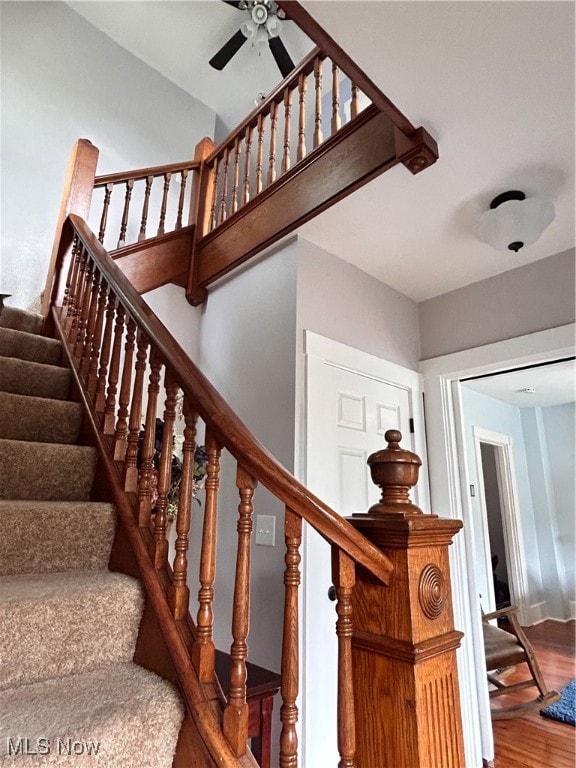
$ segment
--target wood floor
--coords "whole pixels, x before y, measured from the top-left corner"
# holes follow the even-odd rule
[[[535,709],[531,714],[517,719],[494,721],[495,757],[494,768],[574,768],[576,764],[576,729],[572,726],[542,717]],[[575,649],[575,621],[566,623],[547,621],[525,631],[534,647],[546,683],[549,688],[559,690],[570,680],[576,676]],[[530,696],[534,688],[526,692]]]

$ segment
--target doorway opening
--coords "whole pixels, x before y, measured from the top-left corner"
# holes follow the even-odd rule
[[[483,553],[482,562],[475,562],[476,580],[479,585],[484,585],[486,599],[482,600],[484,611],[491,612],[497,608],[499,599],[508,600],[507,604],[518,605],[520,623],[525,627],[529,619],[527,576],[512,444],[511,436],[474,426],[473,431],[476,462],[476,473],[479,485],[479,513],[481,517],[477,530],[483,545],[479,548]],[[494,579],[494,564],[496,562],[502,578]]]
[[[488,534],[494,590],[495,605],[497,610],[511,605],[510,594],[510,579],[508,565],[508,556],[504,528],[500,486],[499,482],[498,449],[495,445],[480,441],[480,447],[482,467],[482,478],[488,530]]]

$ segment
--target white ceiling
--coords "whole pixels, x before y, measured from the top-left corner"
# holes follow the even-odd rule
[[[574,402],[576,398],[576,365],[575,360],[558,363],[553,363],[542,366],[523,369],[463,382],[462,386],[466,387],[498,400],[517,407],[545,407]],[[525,392],[529,388],[533,388],[535,392]]]
[[[302,4],[416,126],[423,124],[439,143],[440,160],[415,178],[402,165],[392,169],[300,229],[303,236],[418,302],[575,246],[575,143],[574,2],[546,0],[497,0],[492,2],[417,0],[302,0]],[[221,73],[208,66],[207,61],[239,26],[242,14],[219,0],[135,2],[73,2],[68,4],[121,45],[216,111],[230,128],[252,110],[257,92],[270,90],[278,81],[277,70],[268,50],[261,57],[247,44]],[[538,242],[518,252],[497,252],[473,237],[472,226],[496,194],[512,188],[550,199],[556,207],[556,219]],[[296,62],[310,49],[310,44],[293,23],[286,24],[281,37]]]

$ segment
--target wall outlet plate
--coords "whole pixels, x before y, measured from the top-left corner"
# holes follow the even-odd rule
[[[255,542],[257,545],[268,546],[275,546],[275,524],[276,520],[275,516],[269,515],[256,515],[256,521]]]

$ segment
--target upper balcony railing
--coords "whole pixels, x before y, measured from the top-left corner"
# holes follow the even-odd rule
[[[111,252],[129,245],[176,231],[190,224],[190,205],[193,183],[193,172],[198,170],[199,163],[191,161],[98,176],[94,179],[94,193],[91,211],[91,222],[98,231],[98,240]]]
[[[371,102],[331,59],[316,47],[294,70],[204,161],[211,174],[206,190],[204,219],[200,224],[199,236],[210,233],[307,157],[309,153],[351,121]]]

